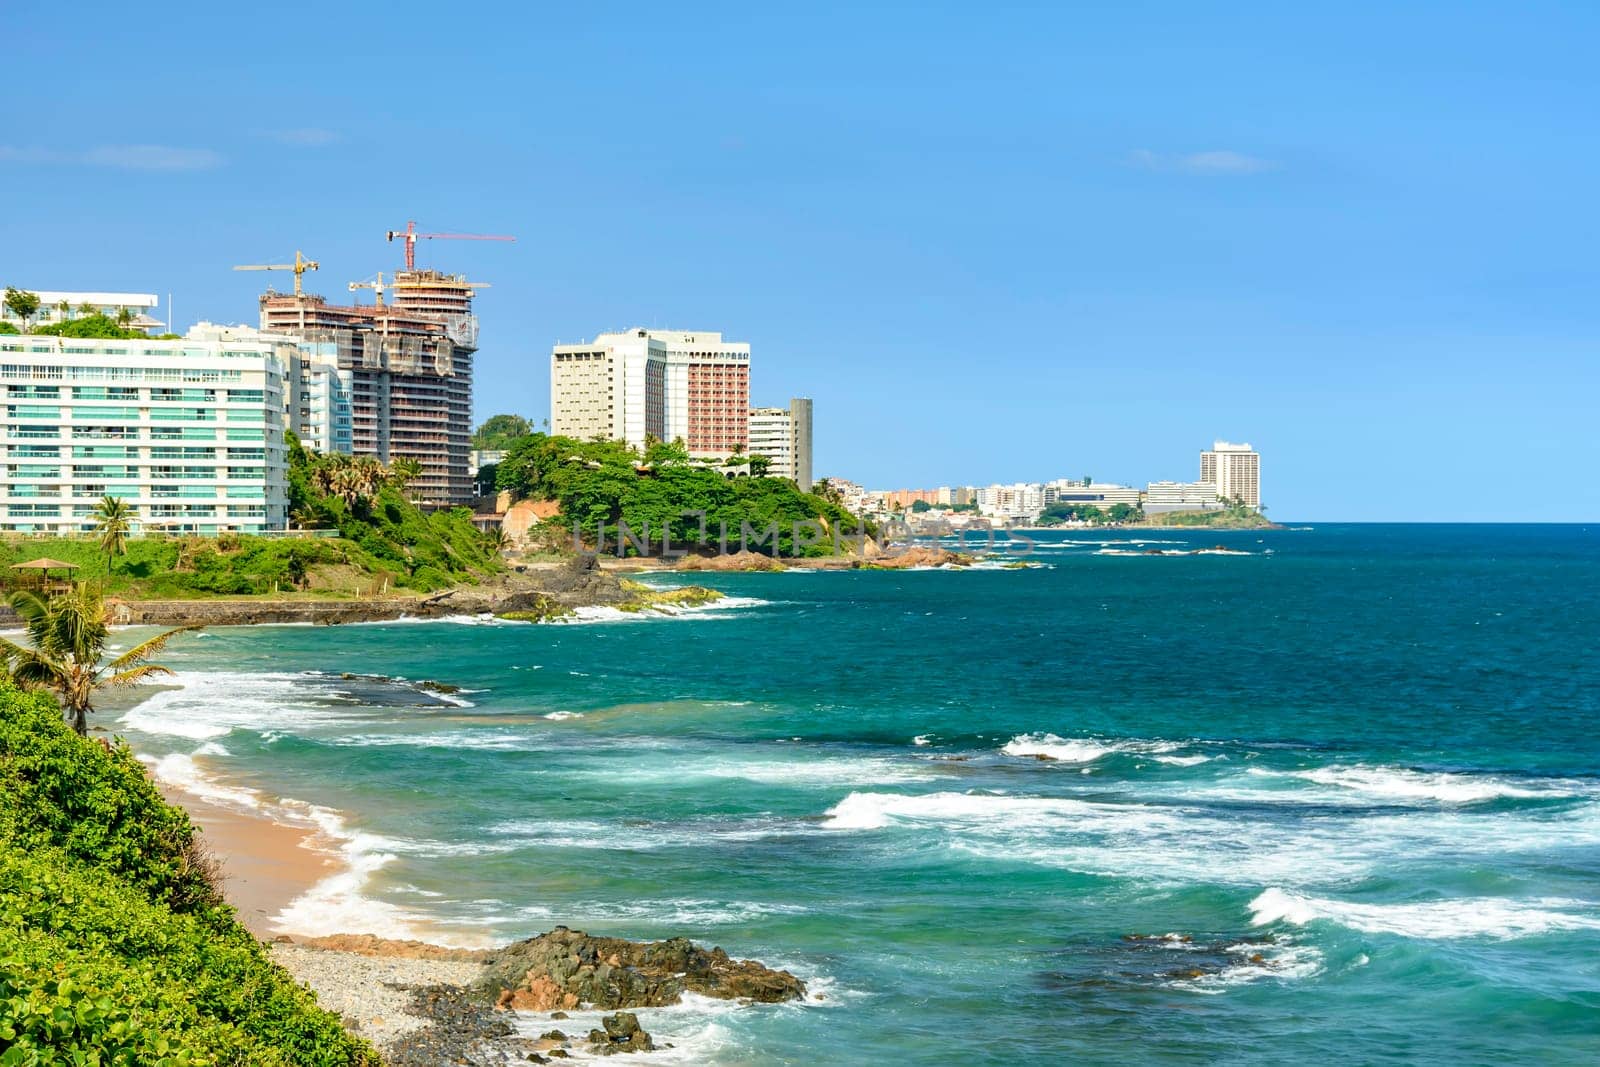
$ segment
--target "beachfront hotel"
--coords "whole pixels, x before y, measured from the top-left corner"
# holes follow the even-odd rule
[[[1217,496],[1224,501],[1238,499],[1251,508],[1259,509],[1261,500],[1260,485],[1260,456],[1248,443],[1238,444],[1217,440],[1211,449],[1200,452],[1200,482],[1215,486]]]
[[[214,534],[227,531],[254,533],[285,529],[287,518],[287,468],[283,439],[285,366],[270,344],[231,341],[80,339],[25,334],[0,336],[0,532],[67,534],[93,531],[95,505],[105,496],[120,497],[131,506],[133,531]]]
[[[808,398],[792,398],[789,407],[752,408],[749,413],[748,452],[750,456],[763,456],[772,462],[767,472],[773,476],[793,479],[804,492],[812,489],[812,421],[813,401]]]
[[[694,458],[718,458],[745,451],[748,445],[750,344],[725,342],[719,332],[637,329],[599,334],[593,342],[553,346],[551,360],[551,433],[579,438],[620,440],[642,450],[648,437],[666,441],[682,439]]]

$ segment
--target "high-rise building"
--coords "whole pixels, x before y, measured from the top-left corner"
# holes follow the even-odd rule
[[[225,325],[202,322],[190,327],[185,336],[189,340],[261,343],[272,346],[286,369],[284,395],[286,428],[293,431],[304,447],[319,453],[353,453],[352,430],[353,371],[339,368],[336,347],[332,342],[316,342],[242,325]]]
[[[1215,486],[1218,497],[1224,501],[1238,499],[1251,508],[1259,508],[1261,504],[1260,481],[1260,456],[1248,443],[1238,444],[1216,440],[1212,449],[1200,452],[1200,481]]]
[[[586,439],[601,437],[643,448],[647,439],[682,440],[693,457],[712,458],[745,452],[748,444],[750,345],[724,342],[720,333],[637,329],[599,334],[592,343],[553,346],[551,362],[551,432]]]
[[[402,457],[417,460],[423,473],[407,486],[420,502],[440,506],[469,504],[473,498],[469,463],[473,356],[478,346],[478,321],[471,308],[476,286],[464,277],[431,270],[398,271],[390,288],[393,298],[389,305],[343,306],[329,304],[322,296],[267,293],[260,298],[262,330],[294,336],[350,374],[351,450],[389,462]]]
[[[790,413],[794,434],[794,480],[802,491],[810,492],[813,486],[813,402],[810,397],[791,398]]]
[[[811,433],[812,401],[808,398],[793,398],[788,408],[754,408],[749,411],[748,455],[762,456],[770,460],[769,475],[793,479],[802,490],[809,492],[812,486],[811,469]]]
[[[133,532],[166,531],[205,534],[283,530],[287,519],[287,467],[284,440],[284,366],[273,345],[238,341],[82,339],[31,335],[0,335],[0,531],[26,533],[82,533],[94,530],[93,508],[105,495],[121,498],[131,507]]]

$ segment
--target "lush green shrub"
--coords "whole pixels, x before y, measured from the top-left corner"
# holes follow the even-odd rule
[[[0,1064],[236,1065],[377,1065],[376,1055],[276,965],[216,894],[185,813],[164,803],[136,759],[123,747],[109,748],[71,733],[48,696],[20,693],[6,681],[0,684]]]

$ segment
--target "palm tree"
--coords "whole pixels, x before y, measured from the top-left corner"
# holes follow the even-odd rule
[[[398,457],[389,465],[392,478],[397,488],[404,490],[406,486],[421,476],[423,469],[419,461],[411,457]]]
[[[91,515],[96,521],[96,529],[99,535],[100,546],[107,556],[107,571],[110,575],[114,555],[125,555],[127,551],[127,540],[131,527],[130,519],[132,511],[124,499],[108,495],[103,497]]]
[[[496,554],[503,552],[511,545],[511,539],[502,526],[494,526],[484,532],[484,542],[486,547]]]
[[[31,648],[0,637],[0,650],[12,679],[23,685],[54,690],[66,720],[79,735],[85,735],[94,692],[105,687],[132,684],[148,676],[173,673],[167,666],[145,662],[182,629],[162,633],[107,661],[103,656],[110,633],[105,605],[99,593],[81,582],[72,591],[46,599],[31,591],[19,591],[12,596],[11,605],[23,621]]]

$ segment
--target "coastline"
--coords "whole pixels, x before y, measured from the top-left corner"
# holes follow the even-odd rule
[[[312,845],[316,830],[274,820],[265,814],[240,811],[161,782],[157,784],[167,802],[186,811],[201,834],[201,841],[221,865],[224,896],[237,909],[239,921],[261,940],[269,940],[282,933],[273,922],[289,905],[325,879],[339,874],[344,865],[336,855]]]

